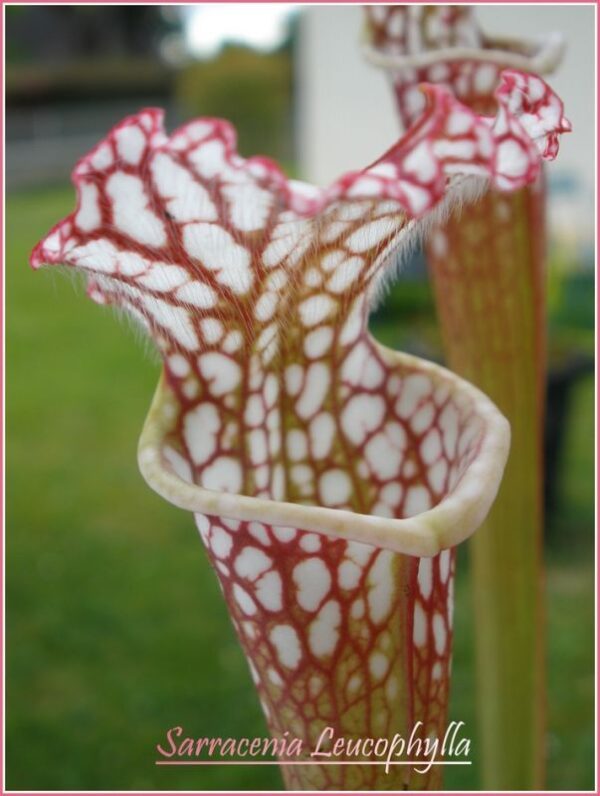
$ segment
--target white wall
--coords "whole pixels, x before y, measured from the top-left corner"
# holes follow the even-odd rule
[[[316,6],[304,9],[300,22],[298,69],[300,169],[304,178],[321,185],[327,184],[345,171],[364,167],[385,151],[399,135],[392,96],[385,75],[365,62],[360,51],[362,9],[358,6]],[[549,167],[554,178],[564,174],[574,175],[581,182],[585,198],[582,211],[589,216],[582,220],[587,228],[594,218],[595,132],[595,10],[593,5],[558,4],[478,6],[477,15],[486,33],[528,37],[559,30],[566,37],[567,49],[563,63],[549,81],[564,101],[566,114],[573,124],[574,132],[562,137],[558,160]]]

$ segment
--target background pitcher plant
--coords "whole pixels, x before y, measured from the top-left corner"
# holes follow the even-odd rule
[[[537,178],[541,159],[555,155],[556,134],[565,129],[561,103],[546,85],[507,71],[496,93],[497,116],[480,116],[440,86],[425,86],[426,109],[404,137],[369,168],[345,175],[325,191],[287,179],[275,164],[263,158],[242,159],[235,151],[235,133],[225,121],[207,118],[193,121],[166,137],[160,110],[145,110],[119,124],[74,170],[79,206],[34,249],[31,265],[62,264],[87,273],[89,295],[100,304],[115,304],[133,316],[152,336],[163,358],[163,373],[139,443],[139,465],[151,488],[176,505],[192,512],[218,577],[273,735],[293,734],[313,746],[326,726],[345,737],[406,735],[421,721],[423,737],[445,735],[452,632],[453,548],[479,528],[495,496],[508,453],[509,433],[505,419],[479,390],[439,366],[381,347],[367,332],[368,312],[390,274],[393,257],[443,214],[481,192],[488,181],[502,192],[515,190]],[[282,766],[287,787],[316,789],[438,787],[441,766],[423,774],[401,765],[387,775],[380,765]]]
[[[477,706],[482,734],[483,786],[496,789],[541,786],[543,781],[545,730],[545,675],[542,555],[543,426],[546,380],[545,248],[545,184],[542,172],[529,185],[508,196],[492,188],[467,210],[433,226],[426,247],[445,350],[450,367],[479,386],[492,398],[512,424],[512,447],[502,488],[483,532],[471,543],[477,674]],[[562,55],[562,38],[554,33],[534,41],[487,38],[479,29],[472,9],[449,6],[368,8],[368,58],[389,71],[402,127],[409,126],[421,112],[423,97],[417,85],[423,80],[447,86],[460,101],[482,114],[494,112],[501,70],[510,66],[532,73],[544,73],[554,68]],[[513,100],[525,114],[537,113],[556,120],[559,133],[571,130],[559,103],[549,98],[541,79],[521,76],[516,82]],[[559,144],[551,137],[545,155],[553,158]]]

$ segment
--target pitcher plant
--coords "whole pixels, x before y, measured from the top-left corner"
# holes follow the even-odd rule
[[[543,786],[545,727],[544,625],[542,563],[543,505],[543,432],[546,374],[545,265],[545,180],[542,172],[528,185],[508,195],[492,187],[462,214],[455,213],[433,224],[425,247],[449,367],[483,389],[507,417],[512,427],[511,453],[500,493],[483,531],[471,543],[477,682],[477,706],[481,731],[483,787],[502,790]],[[451,6],[391,6],[367,8],[369,59],[389,72],[402,128],[410,126],[422,111],[423,96],[418,83],[425,81],[444,86],[472,110],[487,114],[495,112],[501,71],[510,66],[531,74],[551,71],[562,57],[562,37],[554,34],[531,41],[489,38],[479,30],[472,8]],[[557,133],[570,130],[559,103],[539,78],[518,77],[512,101],[524,113],[553,118]],[[558,145],[556,136],[549,138],[545,157],[555,157]]]
[[[86,272],[89,296],[101,304],[115,304],[133,316],[153,338],[163,358],[163,371],[139,444],[139,467],[150,486],[171,503],[192,512],[222,589],[273,738],[299,738],[305,750],[298,760],[280,759],[286,786],[305,789],[369,789],[436,788],[441,782],[441,765],[408,765],[431,758],[425,742],[444,737],[450,672],[454,548],[481,525],[497,492],[508,452],[508,422],[479,390],[440,366],[382,347],[367,332],[369,309],[391,274],[396,255],[437,218],[481,191],[488,180],[505,193],[534,180],[563,120],[520,104],[521,89],[540,87],[512,71],[504,74],[495,118],[479,116],[438,85],[423,88],[428,106],[416,124],[371,167],[345,175],[325,190],[287,179],[275,164],[263,157],[240,158],[233,129],[226,121],[203,118],[165,136],[161,110],[147,109],[123,121],[74,168],[77,210],[53,228],[32,254],[31,265],[60,264]],[[330,765],[309,755],[323,733],[339,739],[415,737],[411,755],[386,766],[360,756]]]

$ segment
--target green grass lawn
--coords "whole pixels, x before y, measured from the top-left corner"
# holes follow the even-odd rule
[[[181,725],[192,736],[263,736],[266,731],[247,668],[233,633],[221,595],[190,516],[165,503],[146,487],[136,467],[136,442],[159,372],[159,363],[111,311],[94,306],[71,280],[51,270],[34,274],[27,266],[28,252],[49,227],[72,208],[72,189],[20,193],[10,198],[7,209],[7,687],[7,788],[25,790],[158,790],[269,789],[282,787],[277,768],[155,768],[155,747],[170,726]],[[569,439],[560,539],[548,557],[549,665],[548,787],[555,789],[593,788],[593,385],[589,379],[578,388]],[[451,718],[465,720],[469,734],[475,734],[469,593],[465,561],[461,563],[457,585],[456,644]],[[449,770],[445,785],[458,789],[477,788],[477,769]]]

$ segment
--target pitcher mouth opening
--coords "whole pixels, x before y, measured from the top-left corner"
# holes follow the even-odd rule
[[[434,66],[441,63],[462,62],[485,63],[542,75],[552,72],[563,58],[565,47],[564,37],[558,33],[552,33],[529,39],[522,39],[503,37],[483,37],[482,47],[453,46],[407,54],[393,53],[379,49],[369,41],[363,42],[362,48],[365,58],[374,66],[385,69],[400,72],[405,69],[416,69]]]
[[[178,443],[181,407],[164,374],[160,380],[139,440],[138,461],[142,475],[152,489],[174,505],[189,511],[244,521],[266,522],[274,526],[291,527],[360,542],[414,556],[432,556],[467,539],[483,522],[497,493],[507,459],[510,441],[509,424],[490,400],[476,388],[444,368],[421,359],[391,350],[370,339],[389,370],[391,383],[400,389],[423,391],[428,383],[433,401],[435,394],[453,409],[437,416],[443,434],[452,437],[458,431],[450,426],[458,411],[464,413],[459,439],[455,441],[455,457],[448,462],[453,474],[437,492],[431,480],[437,477],[427,465],[431,445],[420,436],[420,447],[407,448],[403,461],[417,462],[421,476],[413,474],[408,483],[400,468],[388,481],[413,490],[407,500],[395,508],[369,505],[370,513],[354,509],[349,503],[335,507],[316,500],[276,499],[262,491],[259,496],[207,487],[206,482],[195,483],[192,471]],[[410,392],[405,392],[405,398],[394,405],[407,415],[403,420],[413,423],[422,404],[412,400]],[[385,449],[380,448],[380,462],[391,467]],[[429,501],[423,498],[429,486]]]

